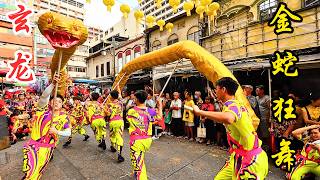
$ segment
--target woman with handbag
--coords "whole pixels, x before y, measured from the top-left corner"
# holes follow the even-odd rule
[[[203,124],[204,124],[206,132],[206,137],[200,140],[200,143],[202,143],[206,142],[207,145],[209,145],[213,143],[214,139],[215,128],[214,127],[214,122],[211,120],[209,120],[205,117],[200,117],[201,120],[200,127],[202,123]],[[210,101],[210,97],[206,97],[205,100],[205,101],[202,105],[201,110],[208,111],[215,111],[214,106]]]

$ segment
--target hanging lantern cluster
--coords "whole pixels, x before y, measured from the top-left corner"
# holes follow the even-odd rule
[[[199,4],[196,8],[196,13],[200,15],[200,19],[203,19],[204,15],[204,13],[208,13],[207,14],[210,18],[211,20],[214,19],[215,16],[217,16],[217,12],[220,8],[220,4],[216,2],[212,2],[212,0],[201,0]]]
[[[198,6],[196,9],[196,13],[200,15],[200,19],[203,19],[205,10],[206,10],[205,6]]]
[[[196,8],[197,7],[198,7],[200,3],[200,0],[192,0]]]
[[[153,16],[149,15],[147,16],[146,17],[146,21],[148,28],[150,28],[154,26],[154,23],[156,18]]]
[[[220,8],[220,4],[216,2],[211,3],[208,7],[208,9],[207,13],[211,20],[213,20],[216,15],[217,17],[217,12]]]
[[[200,3],[201,6],[208,7],[212,1],[213,0],[201,0]]]
[[[160,28],[160,31],[163,31],[163,26],[165,25],[165,21],[161,19],[162,20],[158,20],[157,23],[157,24]]]
[[[178,9],[178,7],[180,4],[181,0],[169,0],[169,4],[173,9],[173,13],[176,13]]]
[[[104,5],[107,6],[107,9],[110,13],[111,11],[112,6],[116,5],[115,4],[115,0],[103,0]]]
[[[170,33],[171,33],[174,26],[172,23],[167,23],[165,27],[166,27],[166,28],[169,32]]]
[[[158,7],[159,9],[162,5],[162,0],[156,0],[157,9]]]
[[[140,10],[136,10],[134,13],[135,18],[138,24],[139,22],[140,24],[142,17],[143,19],[144,15],[142,11]]]
[[[123,4],[120,6],[120,10],[123,14],[123,16],[126,20],[128,18],[128,14],[129,14],[131,10],[129,5],[125,4]]]
[[[185,2],[183,6],[183,9],[187,12],[187,16],[191,16],[191,11],[194,7],[194,3],[191,1],[187,2]]]

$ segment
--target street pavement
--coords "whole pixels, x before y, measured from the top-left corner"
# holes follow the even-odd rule
[[[208,146],[194,142],[190,142],[186,140],[168,136],[163,136],[159,139],[154,141],[149,152],[146,155],[147,174],[150,180],[158,180],[162,179],[175,180],[212,180],[223,165],[228,156],[227,152],[216,146]],[[66,141],[66,138],[62,138],[58,147],[54,152],[54,156],[43,176],[42,179],[47,180],[56,180],[60,179],[67,180],[79,180],[90,179],[101,180],[132,179],[130,176],[129,137],[127,130],[124,134],[125,145],[123,154],[125,158],[124,163],[118,163],[116,154],[109,151],[110,144],[107,140],[107,150],[104,151],[97,147],[97,143],[94,138],[92,130],[87,128],[90,139],[86,142],[82,141],[83,137],[79,135],[74,136],[71,146],[67,148],[62,148],[62,144]],[[23,142],[19,142],[5,150],[0,151],[0,180],[20,180],[23,175],[21,171],[23,158],[22,151]],[[270,162],[269,167],[269,171],[267,179],[275,180],[284,179],[284,173],[277,169]]]

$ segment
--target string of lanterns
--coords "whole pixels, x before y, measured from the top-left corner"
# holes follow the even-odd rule
[[[200,19],[203,19],[205,13],[206,13],[212,22],[217,15],[217,12],[220,8],[220,4],[216,2],[212,2],[212,0],[189,0],[189,1],[183,3],[183,10],[185,10],[187,14],[187,16],[191,16],[191,11],[195,8],[196,13],[198,14]],[[149,15],[145,17],[145,19],[148,28],[152,28],[156,22],[156,23],[159,27],[160,31],[164,31],[164,27],[170,32],[171,32],[174,26],[171,22],[166,24],[164,20],[161,19],[157,21],[155,16],[154,16]],[[124,19],[128,19],[128,14],[132,11],[129,5],[125,4],[121,4],[120,7],[120,11],[122,12]],[[178,8],[181,3],[181,0],[169,0],[169,4],[173,10],[173,13],[176,13]],[[139,24],[145,15],[141,10],[136,10],[134,13],[134,17]],[[115,5],[115,0],[103,0],[104,5],[107,7],[107,11],[111,12],[112,7]],[[162,6],[162,0],[155,0],[158,9]],[[91,3],[91,0],[86,0],[87,3]],[[138,0],[139,4],[143,1],[142,0]]]

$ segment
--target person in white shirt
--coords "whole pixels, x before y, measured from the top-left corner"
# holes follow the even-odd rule
[[[179,94],[178,92],[174,92],[173,95],[174,99],[171,102],[170,108],[172,111],[172,130],[174,135],[177,136],[182,136],[184,133],[184,129],[183,131],[184,126],[182,120],[182,111],[181,113],[182,102],[179,98]]]
[[[153,97],[151,93],[148,93],[147,100],[145,101],[145,105],[150,108],[155,108],[156,106],[156,104],[154,100],[152,99]]]

